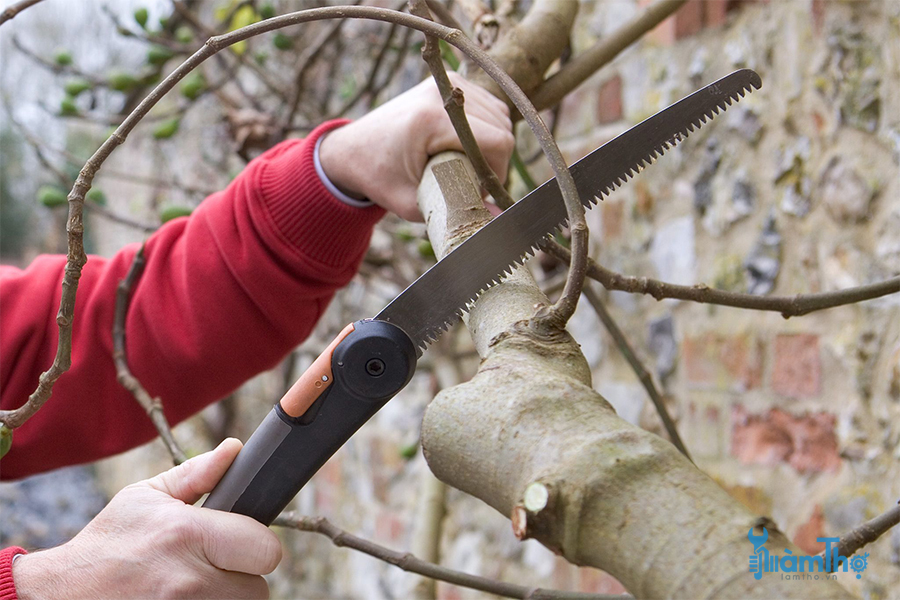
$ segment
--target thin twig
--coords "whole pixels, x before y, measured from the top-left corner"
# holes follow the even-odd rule
[[[355,536],[339,528],[323,517],[302,517],[291,511],[278,516],[272,525],[320,534],[329,538],[336,547],[345,547],[361,552],[407,571],[456,585],[505,597],[527,600],[623,600],[629,596],[594,594],[537,588],[502,582],[475,575],[468,574],[421,560],[409,553],[398,552],[375,543]]]
[[[876,540],[892,528],[900,523],[900,501],[895,506],[884,513],[862,524],[842,537],[837,545],[838,555],[849,558],[860,549]],[[837,566],[833,561],[831,566],[834,571]],[[818,555],[826,558],[824,552]]]
[[[626,276],[610,270],[590,259],[587,276],[599,282],[608,290],[650,295],[658,300],[668,298],[755,310],[778,312],[785,318],[805,315],[817,311],[856,303],[881,297],[900,292],[900,276],[875,283],[842,290],[789,296],[760,296],[711,288],[704,284],[689,286],[668,283],[644,277]],[[553,241],[542,246],[541,249],[564,262],[568,262],[570,251]]]
[[[429,68],[440,92],[445,109],[460,141],[463,149],[472,164],[481,187],[493,197],[498,206],[505,209],[515,203],[485,158],[478,145],[465,113],[463,91],[453,86],[445,69],[438,42],[434,37],[427,35],[422,50],[422,56]],[[424,0],[410,0],[410,13],[424,18],[432,19]]]
[[[42,1],[43,0],[24,0],[9,6],[0,13],[0,26],[7,21],[12,19],[20,13],[30,7]]]
[[[687,0],[660,0],[650,6],[634,19],[575,58],[543,83],[532,95],[532,100],[539,110],[551,107],[559,103],[563,98],[616,56],[622,51],[675,12],[685,4]]]
[[[187,457],[175,439],[170,426],[164,414],[161,400],[157,397],[151,397],[139,381],[131,372],[127,363],[125,333],[127,312],[133,292],[134,286],[145,268],[144,246],[141,247],[136,254],[125,278],[118,283],[116,294],[116,302],[113,329],[113,357],[119,383],[130,392],[146,412],[161,438],[176,465],[185,461]]]
[[[641,363],[627,339],[591,286],[588,284],[583,287],[583,294],[594,309],[618,348],[633,370],[652,401],[673,445],[689,460],[693,461],[681,438],[664,402],[654,383],[651,375]]]

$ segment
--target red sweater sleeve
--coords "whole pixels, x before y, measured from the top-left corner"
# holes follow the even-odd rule
[[[330,195],[314,171],[313,152],[317,137],[346,121],[333,121],[318,128],[304,140],[285,141],[251,162],[227,189],[206,199],[191,217],[170,221],[146,241],[146,268],[134,291],[126,322],[126,349],[130,367],[151,395],[162,397],[167,418],[174,425],[230,392],[253,375],[272,367],[307,336],[337,289],[345,285],[354,274],[370,240],[372,228],[384,213],[379,207],[351,208]],[[109,259],[91,257],[85,266],[78,288],[73,329],[73,361],[71,370],[60,378],[47,405],[15,432],[11,451],[2,460],[2,479],[13,479],[67,465],[92,461],[133,448],[152,439],[157,434],[142,409],[117,382],[112,357],[112,330],[116,284],[124,277],[139,246],[133,244]],[[60,299],[65,256],[41,256],[23,271],[9,267],[0,267],[0,406],[5,409],[21,406],[36,386],[40,373],[51,366],[58,336],[55,318]]]

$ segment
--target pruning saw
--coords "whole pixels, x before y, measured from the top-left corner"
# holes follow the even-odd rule
[[[457,321],[482,292],[499,282],[504,273],[523,263],[547,238],[567,223],[567,214],[557,182],[552,178],[517,202],[435,264],[373,318],[353,322],[339,334],[266,416],[205,502],[205,507],[247,515],[269,526],[312,476],[356,431],[411,380],[418,359],[428,346]],[[583,205],[590,208],[722,110],[761,85],[761,79],[753,70],[741,69],[697,91],[642,122],[581,159],[570,168]]]

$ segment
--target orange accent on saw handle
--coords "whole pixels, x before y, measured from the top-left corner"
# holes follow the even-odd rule
[[[295,418],[302,416],[319,397],[333,383],[332,362],[332,355],[338,344],[354,331],[354,324],[347,325],[286,393],[280,401],[281,408],[288,415]]]

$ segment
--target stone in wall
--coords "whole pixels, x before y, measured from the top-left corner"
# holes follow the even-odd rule
[[[659,277],[673,283],[688,285],[695,283],[696,273],[696,259],[694,245],[694,222],[690,216],[675,219],[660,228],[653,238],[650,249],[650,256]]]
[[[744,263],[747,292],[751,294],[764,295],[770,292],[773,288],[781,267],[781,247],[782,239],[776,225],[774,214],[770,214],[767,218],[761,231],[756,243]]]
[[[678,352],[678,348],[674,333],[674,322],[671,315],[667,314],[661,317],[653,319],[649,322],[648,345],[649,349],[655,358],[655,369],[657,377],[663,382],[671,375],[675,368]]]
[[[809,138],[805,137],[798,137],[780,150],[777,160],[778,165],[774,184],[780,186],[781,194],[781,210],[788,214],[799,217],[804,217],[811,210],[811,198],[812,184],[811,179],[806,172],[806,166],[810,158],[811,146]]]
[[[823,171],[820,180],[821,199],[832,218],[841,223],[851,224],[863,222],[869,218],[872,202],[875,196],[875,189],[859,172],[840,157],[833,157]]]

